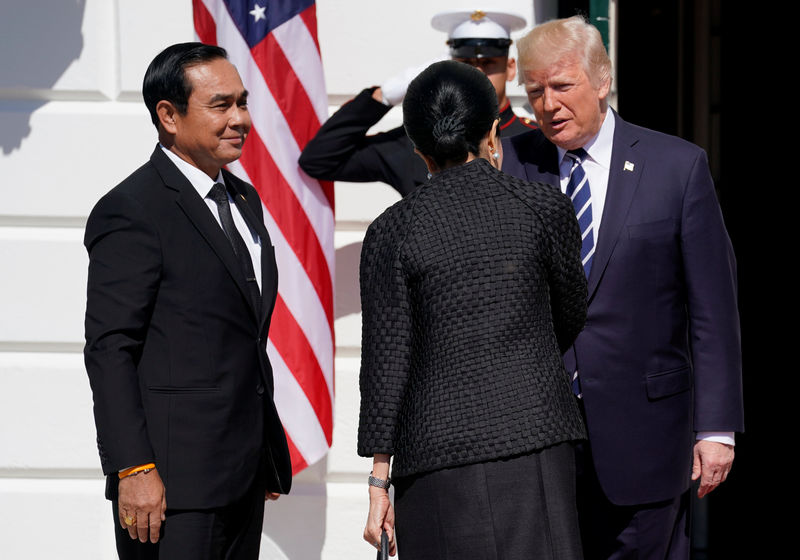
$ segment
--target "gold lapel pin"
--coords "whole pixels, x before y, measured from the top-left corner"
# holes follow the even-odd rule
[[[629,161],[625,161],[624,166],[624,170],[633,172],[634,170],[634,165],[633,163]]]

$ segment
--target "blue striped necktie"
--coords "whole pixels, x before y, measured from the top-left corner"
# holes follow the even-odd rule
[[[566,195],[570,197],[577,216],[582,238],[581,257],[586,277],[589,277],[594,251],[594,238],[591,201],[591,193],[588,179],[582,167],[582,163],[588,155],[583,148],[567,151],[566,156],[572,160],[570,176],[566,190]],[[577,369],[572,374],[572,391],[579,398],[583,398]]]
[[[571,198],[577,217],[582,237],[581,259],[587,279],[590,272],[595,247],[591,201],[591,193],[588,179],[582,167],[582,163],[588,155],[583,148],[567,151],[566,156],[571,158],[573,162],[565,194]]]

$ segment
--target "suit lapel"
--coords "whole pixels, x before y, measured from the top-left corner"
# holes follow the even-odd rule
[[[175,166],[163,152],[158,145],[151,157],[151,162],[160,174],[166,187],[179,192],[176,201],[185,214],[220,259],[248,304],[256,320],[260,319],[253,308],[244,275],[234,253],[231,245],[220,226],[216,221],[203,200],[188,180]]]
[[[547,155],[539,161],[525,163],[526,172],[531,176],[531,180],[535,180],[549,184],[560,191],[560,178],[558,164],[558,154],[555,145],[548,142],[542,149],[536,151]]]
[[[591,301],[621,234],[632,201],[639,184],[642,172],[646,163],[645,156],[635,149],[638,139],[629,125],[614,112],[616,118],[607,192],[600,229],[588,283],[589,302]]]
[[[515,145],[515,152],[522,164],[526,178],[530,181],[535,181],[547,183],[560,190],[560,186],[557,150],[555,145],[548,141],[540,131],[515,137],[511,139],[512,144],[517,144],[517,140],[523,140],[527,145]]]
[[[634,146],[639,142],[634,129],[614,112],[615,126],[606,198],[592,266],[588,282],[588,290],[589,302],[592,299],[619,238],[634,195],[637,190],[646,159]],[[558,165],[558,154],[556,146],[547,140],[540,130],[510,138],[514,153],[523,167],[525,179],[547,183],[560,190],[560,177]]]

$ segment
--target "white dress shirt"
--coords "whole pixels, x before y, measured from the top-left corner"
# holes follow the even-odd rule
[[[205,173],[179,157],[159,143],[164,152],[193,186],[203,200],[222,229],[222,226],[217,205],[212,199],[208,198],[208,194],[215,183],[226,184],[220,171],[215,182]],[[261,264],[261,241],[257,233],[251,230],[241,214],[229,192],[227,192],[234,223],[239,233],[247,246],[252,262],[259,290],[261,290],[262,277]]]
[[[588,141],[583,147],[588,156],[581,165],[588,180],[591,197],[593,233],[596,247],[599,239],[602,217],[606,198],[613,145],[613,138],[615,126],[615,116],[609,109],[597,135]],[[565,194],[573,162],[571,158],[565,157],[567,150],[557,146],[560,178],[560,188]],[[716,442],[734,445],[734,432],[696,432],[696,439]]]
[[[608,111],[597,135],[588,141],[582,148],[589,154],[581,165],[588,181],[591,195],[593,233],[596,247],[600,229],[602,214],[606,197],[613,142],[613,137],[615,126],[614,117],[611,111]],[[567,150],[557,147],[558,155],[561,191],[565,193],[568,184],[573,163],[572,159],[566,156]]]

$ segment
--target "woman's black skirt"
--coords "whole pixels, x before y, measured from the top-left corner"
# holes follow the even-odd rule
[[[548,560],[580,560],[582,556],[575,499],[575,457],[573,443],[564,443],[518,457],[444,469],[394,480],[398,556],[400,560],[508,560],[525,559]]]

